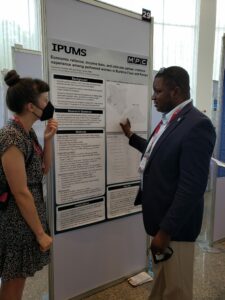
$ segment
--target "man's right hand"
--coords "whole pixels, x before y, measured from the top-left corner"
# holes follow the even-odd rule
[[[37,238],[37,242],[38,242],[40,246],[40,250],[43,252],[45,252],[49,250],[51,246],[53,241],[52,237],[47,234],[45,232],[43,233],[39,236]]]
[[[121,127],[125,135],[129,138],[130,138],[133,133],[131,130],[131,125],[129,120],[128,117],[125,124],[121,123],[120,124]]]

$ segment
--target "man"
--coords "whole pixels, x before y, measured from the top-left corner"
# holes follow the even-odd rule
[[[152,237],[151,250],[153,258],[154,281],[149,300],[192,300],[194,248],[194,243],[200,232],[202,222],[204,201],[203,197],[207,184],[209,165],[216,138],[215,131],[211,122],[207,117],[194,107],[190,98],[189,75],[183,68],[176,66],[161,69],[156,75],[153,84],[154,92],[152,98],[157,110],[162,113],[162,120],[154,130],[148,141],[132,132],[129,120],[124,124],[120,124],[125,134],[129,139],[129,144],[143,153],[139,169],[141,176],[141,186],[135,201],[135,205],[142,204],[144,225],[147,233]]]

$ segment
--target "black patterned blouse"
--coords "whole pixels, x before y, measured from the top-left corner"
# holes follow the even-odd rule
[[[13,196],[11,196],[6,210],[0,210],[0,276],[3,282],[15,278],[25,278],[29,276],[33,276],[35,272],[41,269],[47,264],[49,263],[49,251],[44,253],[40,251],[39,246],[33,233],[25,221],[20,212]],[[42,157],[41,152],[36,150],[41,146],[38,143],[36,135],[33,129],[28,134],[16,120],[10,120],[6,126],[0,130],[0,157],[10,146],[14,145],[23,153],[26,165],[27,181],[28,187],[33,196],[39,217],[44,229],[47,234],[49,231],[46,219],[46,207],[43,199],[42,182],[43,173],[42,170]],[[0,161],[0,191],[2,184],[4,187],[6,180],[2,166],[1,159]]]

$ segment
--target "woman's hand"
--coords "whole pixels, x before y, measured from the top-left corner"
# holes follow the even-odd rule
[[[46,141],[50,141],[55,134],[58,128],[58,121],[55,119],[49,119],[44,133],[44,140]]]
[[[52,155],[51,156],[52,150],[52,145],[51,140],[55,134],[58,128],[58,124],[57,120],[53,119],[50,119],[47,124],[44,134],[44,140],[43,159],[43,173],[46,174],[47,174],[49,170],[51,165]]]
[[[53,241],[52,237],[47,234],[44,231],[41,235],[37,236],[37,242],[38,242],[40,246],[40,250],[43,252],[45,252],[49,250],[51,246]]]

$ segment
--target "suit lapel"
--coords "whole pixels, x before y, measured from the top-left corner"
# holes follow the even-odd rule
[[[193,104],[191,103],[189,103],[178,113],[176,117],[169,125],[165,130],[156,143],[152,151],[146,166],[149,165],[155,155],[165,139],[166,139],[168,135],[172,133],[176,128],[178,126],[179,126],[185,117],[186,114],[192,109],[193,109]],[[152,134],[150,138],[151,138],[153,134]]]

